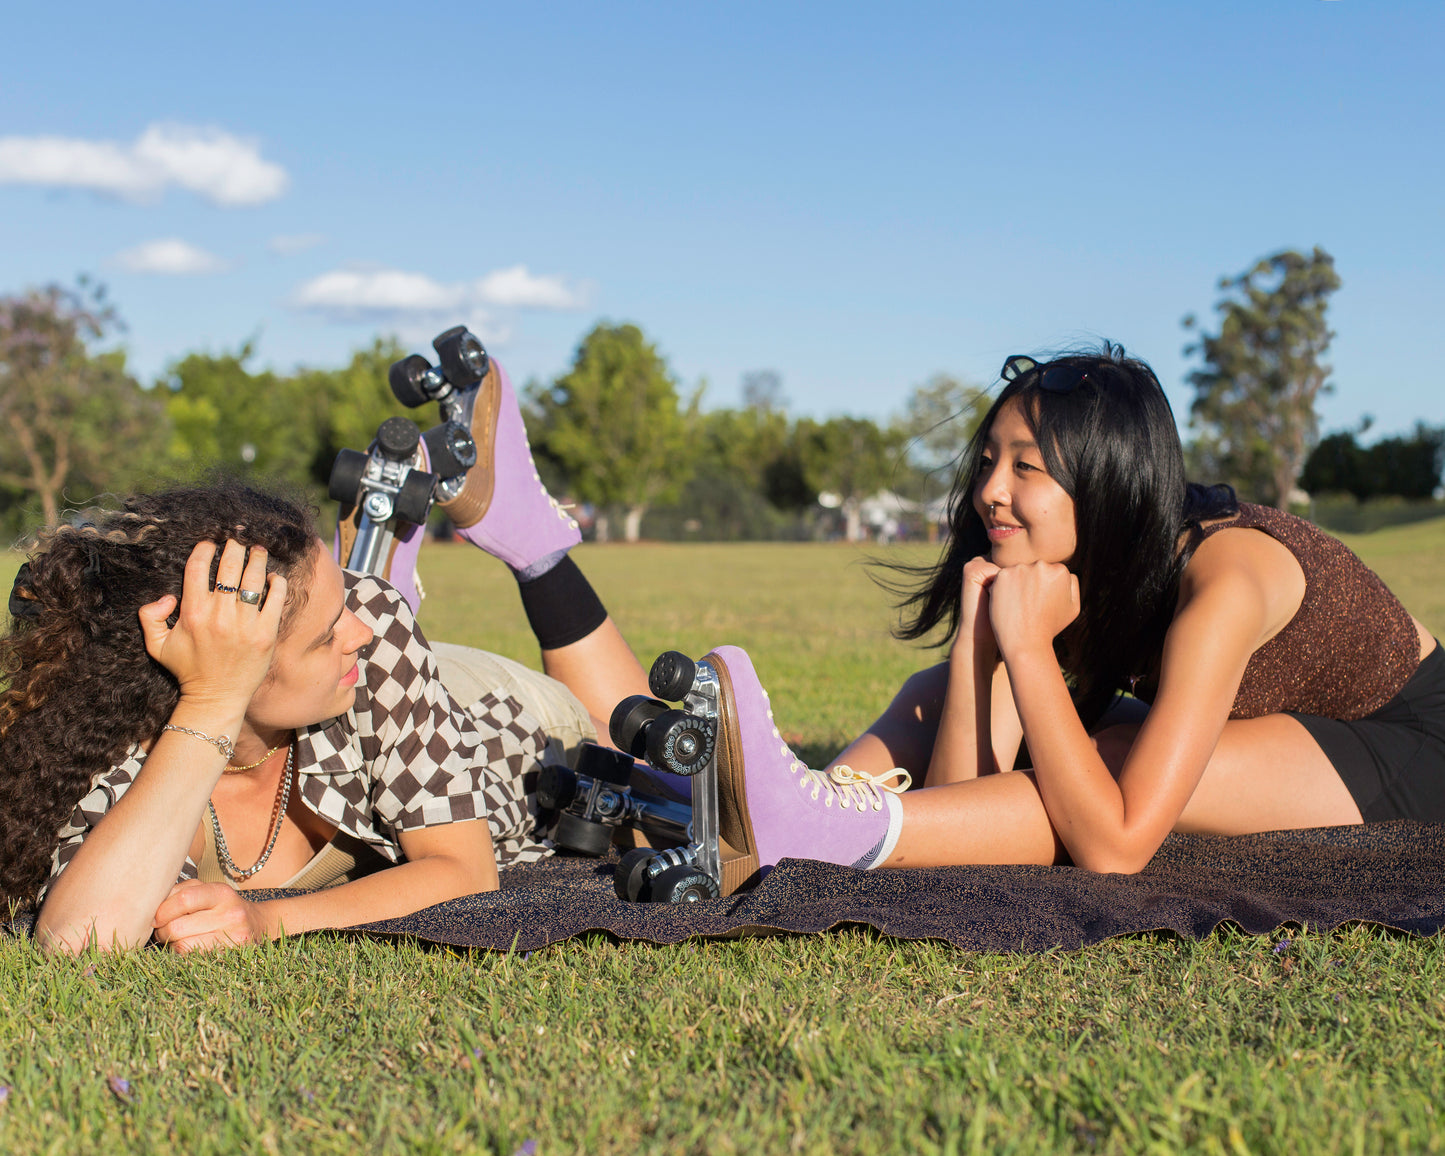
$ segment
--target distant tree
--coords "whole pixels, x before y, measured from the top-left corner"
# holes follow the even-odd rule
[[[788,408],[788,400],[783,391],[781,375],[777,371],[769,369],[748,371],[742,375],[742,395],[744,408],[772,413],[783,413]]]
[[[37,502],[46,527],[58,525],[62,501],[85,502],[108,490],[121,489],[157,470],[159,451],[166,438],[166,416],[159,399],[143,390],[126,371],[124,351],[92,353],[88,346],[119,325],[114,310],[105,301],[104,290],[83,284],[76,291],[54,286],[0,299],[0,485]]]
[[[1358,500],[1364,500],[1370,496],[1370,487],[1366,480],[1364,452],[1351,431],[1332,433],[1322,439],[1307,458],[1299,479],[1300,486],[1312,495],[1330,493],[1351,494]]]
[[[249,341],[233,353],[191,353],[172,365],[168,371],[166,404],[173,427],[168,454],[174,469],[183,473],[219,466],[243,474],[252,472],[302,485],[312,481],[319,437],[313,400],[299,392],[297,381],[268,371],[252,372],[246,366],[254,355],[254,343]]]
[[[956,461],[980,426],[992,400],[985,389],[939,372],[912,391],[896,424],[901,434],[908,439],[909,452],[922,468],[929,470],[944,468]]]
[[[534,442],[563,469],[576,496],[603,507],[620,505],[626,510],[624,536],[630,542],[638,539],[642,518],[651,502],[673,499],[692,471],[695,452],[692,429],[697,408],[696,395],[685,411],[680,403],[677,386],[664,360],[636,325],[599,325],[580,342],[571,370],[548,387],[534,392],[535,418]],[[605,540],[608,531],[605,514],[599,519],[598,536]]]
[[[864,499],[887,487],[895,475],[900,459],[902,436],[894,429],[885,429],[867,418],[839,417],[822,423],[805,418],[797,424],[797,437],[806,479],[813,490],[835,494],[845,519],[845,535],[850,542],[862,538],[861,504]]]
[[[1184,352],[1201,355],[1205,365],[1188,376],[1197,394],[1191,406],[1190,427],[1198,431],[1191,463],[1211,480],[1230,481],[1248,498],[1283,507],[1303,467],[1317,430],[1316,399],[1329,388],[1330,367],[1322,361],[1333,336],[1326,319],[1329,296],[1341,285],[1331,256],[1317,246],[1310,255],[1285,250],[1263,259],[1247,272],[1218,284],[1225,295],[1216,307],[1222,319],[1217,333],[1203,332]],[[1197,322],[1191,314],[1182,321],[1186,329],[1195,329]]]
[[[1310,494],[1349,493],[1360,501],[1379,496],[1393,496],[1417,500],[1430,498],[1441,485],[1445,454],[1445,428],[1429,426],[1422,422],[1417,424],[1412,436],[1383,438],[1368,447],[1361,447],[1351,432],[1336,433],[1323,438],[1307,460],[1299,482]]]
[[[390,416],[405,416],[426,429],[438,419],[434,406],[425,411],[409,410],[396,400],[388,382],[389,367],[406,353],[394,338],[377,338],[370,347],[355,351],[348,365],[335,369],[304,369],[298,372],[290,388],[296,402],[298,419],[310,422],[314,430],[316,446],[310,476],[320,486],[326,486],[338,451],[344,448],[363,450],[369,446],[379,425]]]
[[[1411,436],[1383,438],[1365,450],[1364,473],[1374,495],[1385,495],[1417,500],[1430,498],[1441,484],[1442,466],[1442,451],[1445,447],[1445,428],[1431,427],[1420,421]]]

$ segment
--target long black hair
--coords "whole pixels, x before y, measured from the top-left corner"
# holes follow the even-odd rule
[[[1060,665],[1070,678],[1076,707],[1086,724],[1097,720],[1117,690],[1155,673],[1188,552],[1181,552],[1181,535],[1187,525],[1238,511],[1234,493],[1227,487],[1200,487],[1186,483],[1182,446],[1168,401],[1151,367],[1108,341],[1096,352],[1073,352],[1052,359],[1006,383],[965,452],[949,500],[950,537],[936,565],[905,571],[921,581],[904,599],[899,638],[918,639],[944,624],[943,646],[958,631],[960,589],[964,564],[991,551],[986,528],[973,502],[986,438],[998,412],[1014,402],[1032,429],[1047,471],[1075,503],[1076,547],[1068,566],[1080,582],[1081,614],[1054,642]],[[1073,386],[1062,390],[1043,387],[1047,381]]]

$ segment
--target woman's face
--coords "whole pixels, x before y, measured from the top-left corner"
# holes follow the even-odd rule
[[[359,673],[356,654],[373,639],[373,631],[345,606],[341,569],[318,539],[306,603],[276,647],[268,678],[252,697],[246,720],[257,730],[287,730],[318,723],[345,713],[354,703]]]
[[[973,506],[984,522],[992,548],[990,558],[998,566],[1008,566],[1031,562],[1066,563],[1072,558],[1076,545],[1074,501],[1047,472],[1033,431],[1016,399],[1000,408],[986,434],[982,461],[973,493]]]

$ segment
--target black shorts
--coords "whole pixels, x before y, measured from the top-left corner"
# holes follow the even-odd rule
[[[1307,729],[1341,777],[1367,823],[1403,819],[1445,824],[1445,648],[1437,644],[1397,695],[1384,706],[1359,720],[1343,721],[1287,711]]]

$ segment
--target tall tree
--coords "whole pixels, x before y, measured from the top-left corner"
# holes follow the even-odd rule
[[[1248,498],[1284,507],[1303,467],[1317,432],[1316,400],[1329,389],[1330,367],[1322,361],[1333,336],[1326,319],[1329,297],[1341,285],[1331,256],[1318,246],[1308,256],[1289,249],[1265,258],[1240,276],[1220,280],[1220,329],[1214,333],[1200,331],[1199,340],[1185,348],[1186,355],[1200,354],[1205,365],[1188,376],[1196,392],[1189,425],[1199,433],[1193,451],[1195,468],[1212,472],[1209,480],[1229,480]],[[1198,321],[1190,314],[1182,324],[1193,330]]]
[[[370,347],[355,351],[348,365],[335,369],[305,369],[297,373],[294,388],[298,418],[311,422],[315,431],[316,447],[311,476],[320,486],[326,486],[337,452],[342,448],[365,449],[374,438],[379,425],[390,416],[405,416],[425,429],[438,420],[436,409],[430,405],[420,410],[409,410],[397,401],[389,386],[388,373],[391,364],[406,354],[394,338],[377,338]]]
[[[254,355],[254,344],[249,341],[234,353],[191,353],[170,367],[166,404],[174,427],[168,454],[175,468],[184,472],[218,465],[241,473],[252,472],[302,485],[312,480],[313,464],[318,455],[317,415],[313,399],[299,391],[298,379],[282,377],[270,371],[251,372],[246,366]]]
[[[868,419],[840,416],[821,423],[810,419],[799,420],[796,432],[807,482],[815,490],[835,495],[845,519],[845,535],[850,542],[862,538],[861,508],[863,500],[889,485],[899,467],[903,436],[895,429],[885,429]]]
[[[571,370],[547,388],[533,390],[537,421],[533,440],[563,469],[576,496],[601,507],[621,506],[626,510],[624,538],[637,541],[642,518],[651,502],[674,498],[694,467],[691,428],[696,419],[697,397],[684,409],[666,362],[637,326],[599,324],[579,344]],[[599,520],[598,537],[605,540],[607,526],[605,512]]]
[[[37,501],[46,527],[58,525],[62,501],[85,502],[106,490],[122,488],[156,470],[158,452],[166,437],[166,417],[159,399],[143,390],[126,371],[124,351],[92,353],[88,345],[119,326],[114,310],[105,302],[103,289],[82,285],[77,291],[54,286],[0,299],[0,484]]]

